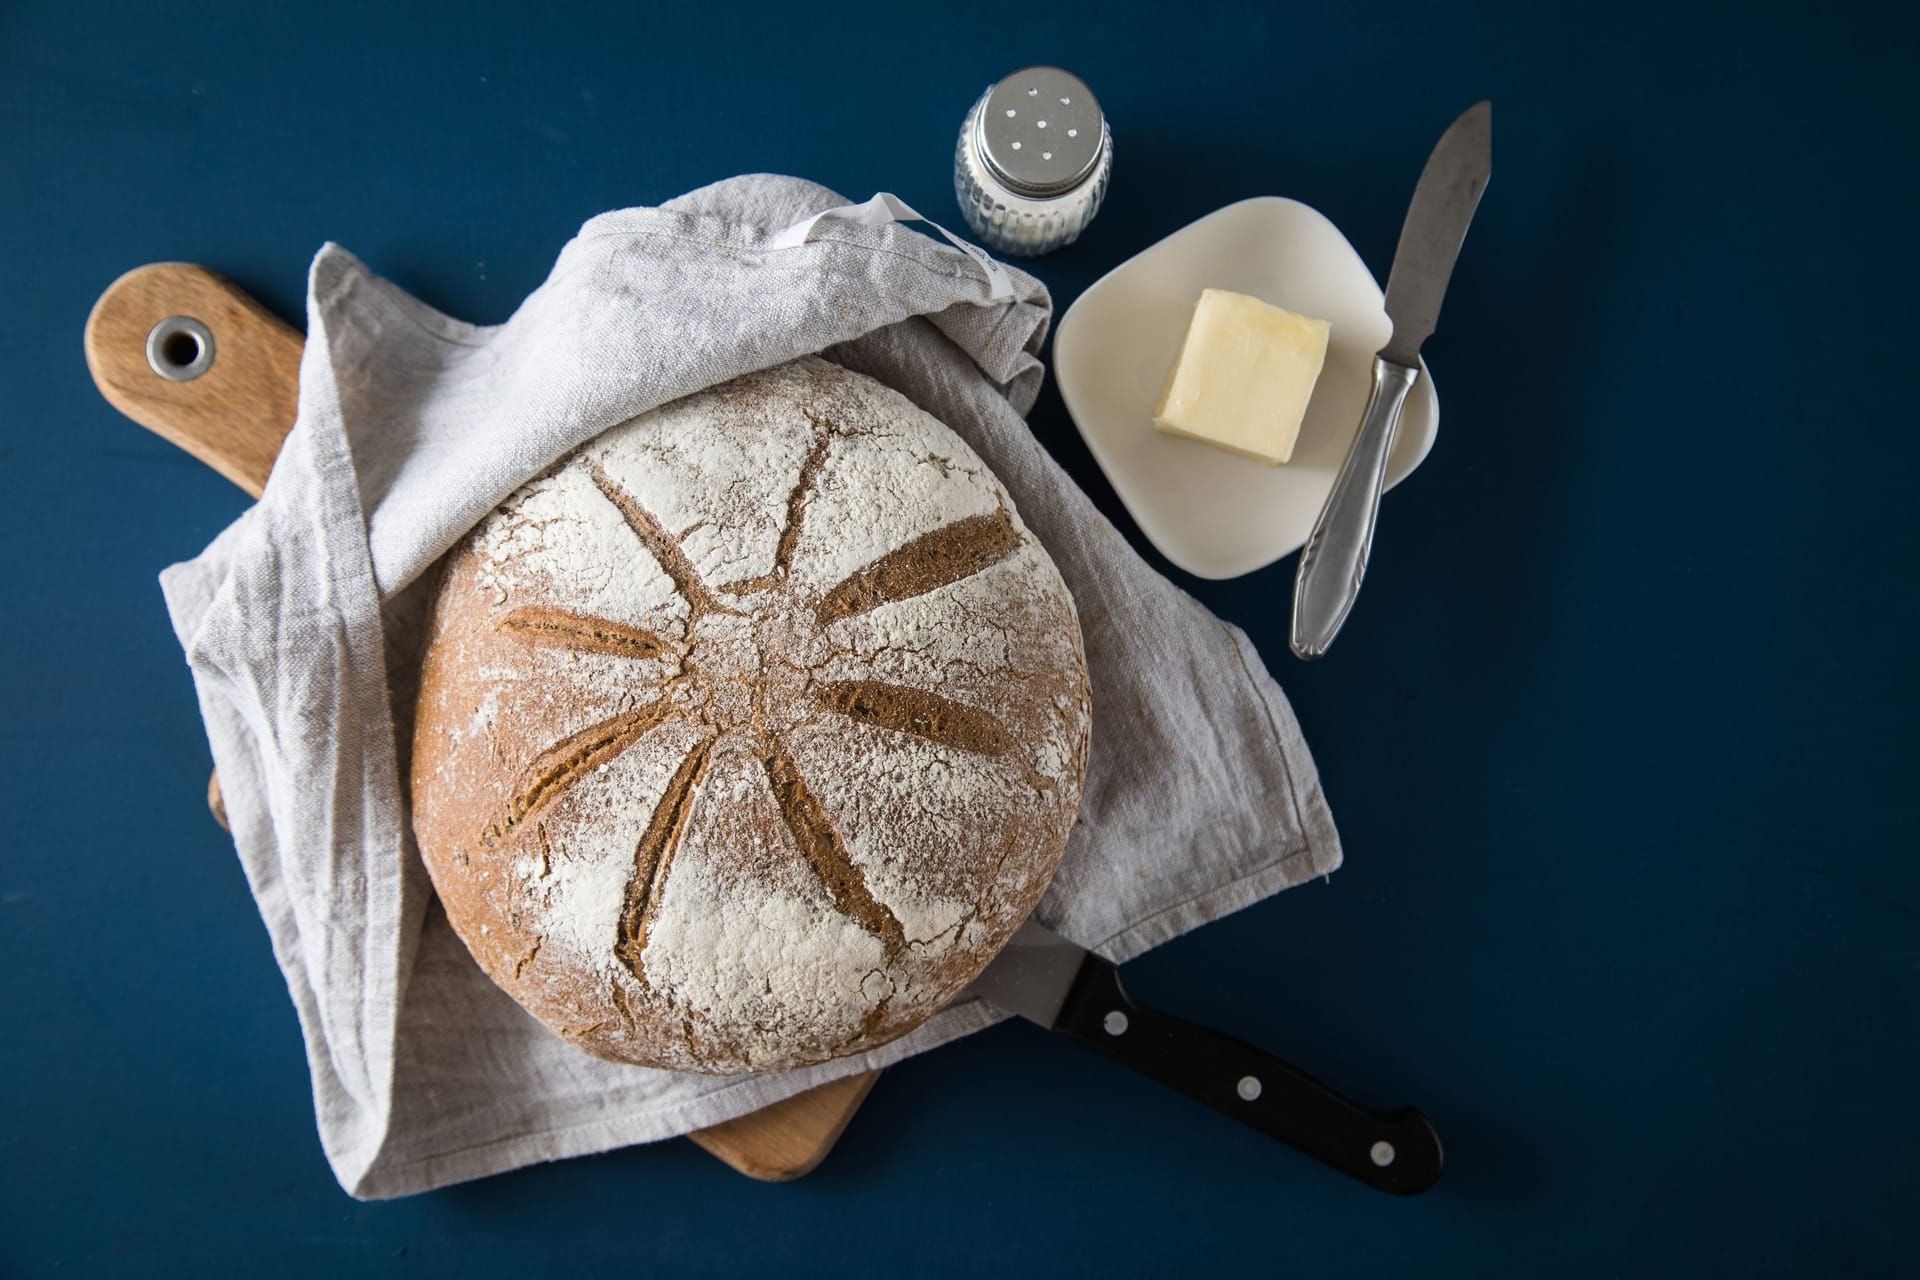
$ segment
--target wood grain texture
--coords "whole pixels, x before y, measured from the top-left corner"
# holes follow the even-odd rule
[[[740,1172],[763,1181],[787,1181],[804,1175],[817,1166],[840,1136],[878,1078],[877,1070],[838,1079],[746,1116],[688,1135],[696,1144]]]
[[[202,460],[256,498],[260,495],[297,411],[302,335],[231,283],[197,264],[163,263],[137,268],[116,280],[95,304],[85,330],[85,355],[97,386],[108,401],[135,421]],[[739,1172],[762,1181],[786,1181],[802,1176],[820,1164],[844,1130],[880,1073],[868,1072],[835,1081],[737,1119],[688,1135],[694,1142]],[[189,382],[173,382],[155,373],[146,356],[147,337],[162,319],[185,315],[203,322],[214,335],[214,361],[209,371]],[[217,775],[209,781],[208,804],[220,826],[228,826]]]
[[[209,777],[207,800],[210,812],[219,826],[230,833],[231,827],[226,811],[217,772],[216,770]]]
[[[85,353],[95,382],[108,401],[129,417],[197,457],[257,498],[262,493],[274,459],[296,416],[302,336],[234,285],[204,268],[192,264],[164,263],[135,269],[116,280],[95,304],[85,330]],[[170,381],[156,373],[146,358],[146,338],[158,323],[175,315],[202,321],[214,335],[214,360],[207,372],[189,382]]]

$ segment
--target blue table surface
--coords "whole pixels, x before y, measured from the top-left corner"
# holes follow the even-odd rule
[[[1205,1264],[1266,1275],[1889,1272],[1912,1258],[1898,1225],[1920,1209],[1920,873],[1915,817],[1915,429],[1911,395],[1916,27],[1908,7],[1609,3],[1581,13],[1522,3],[1108,6],[1084,13],[873,5],[73,5],[0,6],[0,555],[13,622],[0,628],[0,738],[8,849],[0,875],[0,1274],[552,1274],[938,1273],[992,1269],[1153,1275]],[[1356,614],[1328,661],[1300,665],[1284,643],[1292,562],[1227,584],[1175,579],[1252,635],[1292,700],[1319,763],[1349,857],[1344,870],[1180,940],[1129,966],[1140,994],[1263,1043],[1379,1104],[1419,1103],[1447,1139],[1449,1175],[1423,1199],[1381,1198],[1029,1026],[1003,1026],[888,1072],[827,1164],[795,1185],[754,1185],[680,1141],[534,1169],[396,1203],[350,1202],[321,1158],[296,1020],[229,844],[205,814],[206,745],[154,579],[240,513],[242,494],[104,404],[80,357],[87,308],[118,272],[155,259],[208,263],[296,319],[313,250],[333,238],[438,308],[481,323],[505,319],[584,218],[754,169],[800,173],[858,199],[882,188],[947,221],[952,131],[981,87],[1021,64],[1069,65],[1102,96],[1119,142],[1111,202],[1081,242],[1036,264],[1059,306],[1150,241],[1235,198],[1284,193],[1326,211],[1383,278],[1424,154],[1454,113],[1481,96],[1496,101],[1497,170],[1429,347],[1445,417],[1431,460],[1385,504],[1380,548]],[[1149,556],[1049,385],[1031,419],[1037,435]]]

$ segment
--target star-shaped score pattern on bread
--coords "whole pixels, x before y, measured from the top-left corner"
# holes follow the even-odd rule
[[[996,564],[1018,549],[1023,538],[1004,511],[962,518],[911,540],[820,593],[793,584],[789,569],[803,533],[806,501],[835,432],[821,423],[821,434],[794,490],[771,574],[718,591],[708,587],[673,535],[596,465],[593,482],[673,582],[690,611],[684,640],[612,620],[543,607],[516,608],[499,625],[526,643],[678,664],[679,670],[656,701],[609,717],[545,749],[524,772],[507,811],[481,835],[490,847],[509,837],[578,781],[667,721],[695,721],[707,731],[679,764],[637,845],[614,950],[627,971],[643,983],[648,930],[714,749],[729,735],[751,742],[798,853],[836,905],[896,954],[907,942],[900,920],[871,891],[786,743],[787,729],[822,712],[917,736],[950,748],[998,757],[1014,751],[1014,739],[993,715],[928,690],[870,680],[822,681],[793,660],[793,651],[811,648],[795,629],[820,632],[837,621],[944,587]],[[730,651],[743,642],[757,645],[764,678],[745,699],[737,687],[738,653],[725,652],[726,661],[703,661],[703,650]]]

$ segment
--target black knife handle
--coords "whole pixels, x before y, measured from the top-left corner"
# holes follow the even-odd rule
[[[1435,1185],[1443,1169],[1440,1139],[1422,1113],[1413,1107],[1385,1113],[1366,1109],[1277,1057],[1217,1032],[1140,1005],[1127,994],[1112,963],[1090,953],[1080,968],[1054,1028],[1117,1062],[1288,1145],[1372,1187],[1396,1195],[1414,1195]]]

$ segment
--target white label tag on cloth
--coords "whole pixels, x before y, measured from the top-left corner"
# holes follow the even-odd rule
[[[922,221],[937,231],[957,248],[975,260],[985,273],[991,287],[990,297],[994,300],[1010,299],[1016,295],[1011,279],[1002,265],[980,248],[963,240],[919,213],[891,193],[880,192],[862,204],[842,206],[825,210],[789,227],[769,240],[766,247],[771,250],[789,249],[805,244],[810,238],[817,224],[824,219],[842,219],[869,226],[908,221]]]

